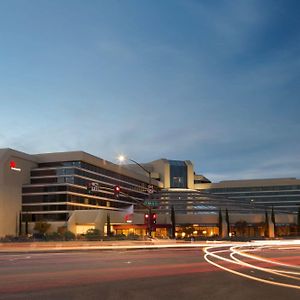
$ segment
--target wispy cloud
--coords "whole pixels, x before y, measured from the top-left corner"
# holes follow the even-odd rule
[[[60,17],[61,7],[54,4],[47,10],[47,4],[31,5],[30,22],[17,23],[11,20],[26,20],[30,17],[20,10],[15,17],[16,9],[6,9],[0,20],[1,28],[10,28],[10,34],[6,33],[7,44],[3,43],[3,50],[7,57],[3,61],[3,71],[0,76],[0,97],[1,107],[0,130],[0,147],[13,147],[30,153],[71,150],[83,150],[113,161],[117,153],[123,152],[140,161],[148,161],[162,157],[194,160],[196,172],[203,173],[214,180],[251,177],[300,176],[298,165],[300,148],[299,136],[300,124],[298,115],[300,90],[298,81],[300,66],[300,54],[299,6],[282,1],[232,1],[205,2],[193,1],[170,1],[165,4],[138,3],[135,7],[128,4],[101,5],[101,19],[98,14],[99,7],[81,5],[74,7],[75,19],[72,13]],[[48,34],[43,35],[34,16],[38,16],[41,9],[50,12],[42,23]],[[36,50],[36,45],[43,45],[43,50]],[[19,36],[28,37],[25,43]],[[15,52],[10,56],[12,45]],[[14,37],[13,44],[9,37]]]

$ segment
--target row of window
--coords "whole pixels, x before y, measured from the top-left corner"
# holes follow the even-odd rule
[[[22,222],[40,222],[59,221],[67,221],[69,217],[69,215],[68,213],[64,213],[46,214],[48,213],[42,214],[33,214],[27,213],[29,214],[22,214]]]
[[[100,174],[104,175],[120,180],[126,181],[132,183],[136,185],[142,186],[145,188],[147,187],[147,183],[138,180],[131,177],[126,176],[116,172],[96,166],[90,164],[85,162],[79,161],[70,161],[68,162],[59,162],[43,163],[39,164],[40,169],[41,168],[56,167],[75,167],[80,168],[94,172]],[[37,172],[39,172],[45,171],[43,170],[33,170],[32,172],[32,176],[44,176],[42,175],[36,175],[38,174],[42,174]],[[70,171],[57,171],[63,173],[60,175],[64,175],[63,172],[72,172]],[[68,169],[64,169],[62,170],[66,170]]]
[[[46,170],[32,171],[31,173],[32,177],[31,182],[32,184],[51,183],[62,183],[66,182],[75,184],[85,186],[91,181],[96,180],[101,182],[101,184],[105,184],[109,187],[116,185],[120,185],[119,179],[107,177],[100,174],[90,173],[90,172],[78,169],[57,169],[59,170]],[[145,193],[146,192],[146,188],[145,184],[137,186],[133,186],[132,184],[121,182],[122,189],[123,188]],[[52,176],[54,177],[38,178],[33,178],[36,176]],[[49,174],[49,171],[50,171],[54,174]],[[86,179],[80,177],[90,178]],[[43,174],[44,171],[47,174]]]
[[[246,193],[236,192],[231,194],[229,193],[223,194],[222,192],[222,196],[227,197],[235,197],[239,196],[246,197],[263,196],[261,197],[268,196],[283,196],[296,195],[300,197],[300,190],[297,191],[293,190],[288,190],[284,191],[278,190],[279,191],[266,192],[268,191],[254,192]],[[216,193],[216,195],[221,195],[220,193]]]
[[[241,187],[215,188],[207,189],[206,191],[210,193],[219,193],[224,192],[228,193],[235,192],[241,192],[260,191],[268,191],[295,190],[300,190],[300,185],[279,185],[275,186],[267,186],[247,187]]]
[[[81,196],[62,194],[54,194],[50,195],[23,195],[23,204],[45,203],[65,202],[69,202],[89,205],[106,206],[118,208],[124,208],[129,207],[127,206],[131,204],[121,202],[109,201],[98,199],[81,197]]]
[[[67,192],[71,192],[81,194],[91,195],[104,198],[111,200],[115,199],[114,191],[113,191],[112,187],[107,188],[107,191],[105,187],[100,187],[101,191],[92,191],[90,194],[85,188],[75,187],[77,186],[63,185],[54,186],[56,185],[52,185],[50,186],[27,186],[23,187],[22,191],[24,196],[29,193],[44,193]],[[122,200],[128,202],[138,203],[139,201],[143,203],[143,198],[138,198],[141,196],[139,193],[133,192],[129,193],[132,195],[128,196],[125,193],[125,195],[121,192],[117,200]],[[133,198],[137,198],[134,201]]]

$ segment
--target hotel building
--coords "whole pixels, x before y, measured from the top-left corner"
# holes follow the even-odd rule
[[[111,221],[111,231],[116,234],[131,234],[146,235],[148,225],[145,221],[145,214],[149,212],[149,206],[152,212],[157,214],[156,224],[152,228],[154,236],[168,236],[172,227],[171,210],[174,210],[176,217],[176,233],[179,238],[188,235],[205,236],[228,235],[225,211],[229,211],[230,221],[230,231],[234,232],[239,223],[243,222],[247,224],[247,234],[253,236],[264,235],[263,225],[266,221],[266,210],[271,236],[275,235],[271,220],[271,209],[275,211],[277,232],[281,235],[295,234],[297,230],[298,212],[300,201],[300,180],[295,178],[227,181],[212,183],[205,176],[195,174],[192,162],[162,159],[140,165],[136,164],[118,165],[81,151],[37,154],[31,155],[11,149],[0,149],[0,238],[9,235],[13,236],[33,232],[34,224],[39,221],[51,223],[50,231],[55,231],[60,227],[64,227],[76,234],[83,234],[90,228],[97,228],[105,235],[107,231],[107,215]],[[220,232],[220,213],[222,217],[222,232]],[[116,193],[115,186],[120,187],[120,193]]]

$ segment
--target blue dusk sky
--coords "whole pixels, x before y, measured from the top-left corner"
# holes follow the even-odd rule
[[[29,153],[82,150],[114,162],[120,152],[142,163],[161,158],[193,161],[196,173],[203,174],[214,181],[249,178],[300,177],[300,1],[286,0],[195,1],[187,0],[118,0],[103,1],[49,0],[0,0],[0,148],[12,148]]]

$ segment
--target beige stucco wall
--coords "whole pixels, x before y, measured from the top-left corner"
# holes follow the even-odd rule
[[[188,189],[194,189],[194,167],[191,161],[187,160],[185,162],[187,166],[187,177],[188,175],[187,181],[187,185]]]
[[[18,235],[19,225],[19,215],[21,211],[22,203],[22,184],[26,184],[30,183],[30,169],[37,166],[37,164],[32,156],[10,149],[0,149],[0,237],[3,237],[7,235],[11,235],[13,236]],[[21,168],[21,172],[10,170],[10,161],[14,160],[16,163],[18,168]]]
[[[126,216],[130,214],[132,215],[131,219],[133,220],[133,224],[136,224],[136,222],[143,222],[144,215],[140,214],[133,214],[133,208],[129,207],[126,211],[104,210],[87,210],[73,211],[67,223],[68,230],[73,231],[71,232],[76,233],[76,225],[93,225],[103,233],[104,231],[104,226],[107,221],[107,215],[109,214],[111,223],[120,224],[125,224]]]
[[[149,165],[151,166],[154,173],[158,173],[160,176],[160,181],[162,182],[163,186],[160,187],[167,189],[170,188],[170,169],[168,161],[165,159],[159,159],[161,160],[152,161],[152,162],[147,165]]]

